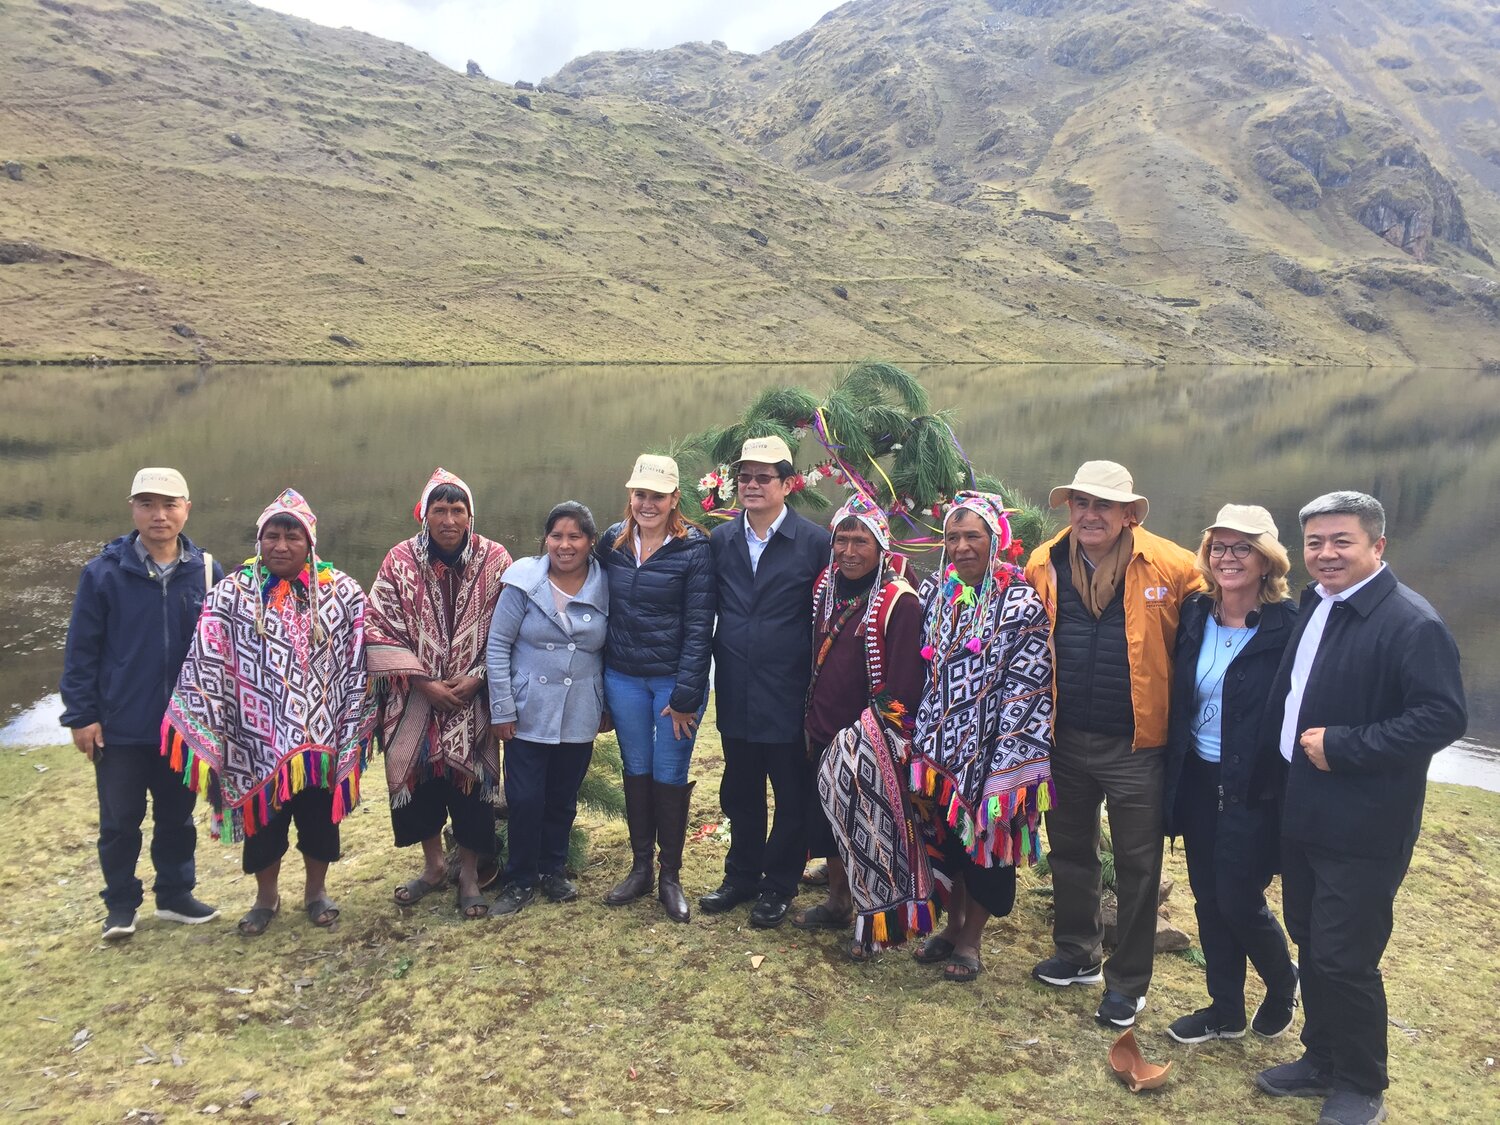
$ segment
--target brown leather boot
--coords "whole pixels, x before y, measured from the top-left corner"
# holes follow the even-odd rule
[[[608,905],[624,905],[652,891],[654,882],[653,851],[656,832],[655,813],[653,806],[653,778],[649,775],[627,775],[623,777],[627,822],[633,860],[630,872],[605,895],[603,902]]]
[[[671,920],[684,923],[690,920],[690,908],[679,879],[690,806],[690,799],[695,783],[673,785],[658,781],[653,783],[660,870],[658,897]]]

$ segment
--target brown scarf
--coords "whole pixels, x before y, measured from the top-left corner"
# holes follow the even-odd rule
[[[1128,564],[1133,552],[1133,529],[1128,525],[1122,531],[1112,548],[1093,568],[1091,576],[1088,562],[1075,536],[1069,534],[1069,555],[1072,581],[1085,606],[1095,619],[1099,619],[1114,597],[1123,582]]]

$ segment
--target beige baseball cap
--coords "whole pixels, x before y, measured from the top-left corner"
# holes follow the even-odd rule
[[[1215,529],[1221,529],[1235,531],[1248,535],[1267,535],[1274,539],[1279,539],[1278,528],[1268,510],[1260,506],[1250,505],[1226,504],[1219,511],[1213,522],[1204,530],[1205,534]]]
[[[132,483],[129,498],[144,494],[151,494],[189,499],[189,489],[183,475],[175,469],[164,467],[148,467],[141,469],[136,473]]]
[[[793,459],[791,451],[784,440],[775,436],[749,438],[744,442],[740,456],[735,463],[746,461],[775,465],[783,461],[791,463]]]
[[[1079,467],[1071,483],[1054,487],[1049,494],[1049,506],[1058,507],[1067,503],[1069,495],[1075,491],[1106,500],[1122,503],[1134,503],[1137,507],[1137,518],[1144,523],[1149,509],[1149,500],[1134,491],[1133,478],[1127,469],[1117,463],[1099,460],[1086,462]]]
[[[642,489],[667,494],[674,492],[679,488],[679,469],[673,457],[644,454],[637,458],[631,477],[624,486],[628,489]]]

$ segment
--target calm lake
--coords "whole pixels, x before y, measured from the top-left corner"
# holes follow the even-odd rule
[[[0,726],[56,691],[70,601],[80,567],[106,540],[131,528],[125,493],[138,466],[167,463],[185,471],[195,498],[188,534],[223,561],[238,560],[252,551],[254,517],[286,485],[303,491],[319,516],[320,554],[368,585],[388,546],[413,532],[412,507],[434,465],[463,475],[475,490],[480,529],[520,555],[535,552],[541,518],[555,501],[574,497],[592,506],[602,525],[616,518],[624,502],[623,483],[637,452],[734,417],[762,387],[793,382],[821,395],[839,369],[833,366],[557,367],[496,368],[0,368],[0,467],[8,485],[0,510]],[[1295,511],[1309,497],[1338,487],[1371,491],[1385,502],[1390,520],[1387,561],[1446,616],[1462,647],[1471,712],[1470,740],[1500,744],[1500,589],[1494,579],[1500,547],[1500,379],[1472,372],[1320,369],[933,366],[917,368],[937,407],[955,410],[955,428],[974,464],[1041,498],[1085,459],[1108,458],[1126,464],[1151,502],[1149,527],[1190,547],[1221,503],[1261,503],[1272,510],[1292,551],[1296,584],[1303,583]]]

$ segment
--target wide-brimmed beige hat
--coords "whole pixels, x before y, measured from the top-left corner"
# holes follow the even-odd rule
[[[187,499],[189,495],[188,485],[183,475],[176,469],[165,467],[148,467],[141,469],[135,474],[128,499],[143,494],[150,494]]]
[[[1149,500],[1134,491],[1133,478],[1127,469],[1115,462],[1099,460],[1086,462],[1079,467],[1071,483],[1054,487],[1049,494],[1049,506],[1058,507],[1066,503],[1070,493],[1076,491],[1102,499],[1123,503],[1134,503],[1137,508],[1137,519],[1144,523],[1149,509]]]
[[[630,478],[624,486],[628,489],[642,489],[667,494],[677,491],[679,484],[679,469],[674,459],[667,456],[643,454],[637,459]]]
[[[1213,522],[1203,530],[1205,534],[1215,529],[1230,530],[1253,536],[1266,535],[1274,540],[1279,539],[1278,528],[1269,511],[1263,507],[1251,505],[1225,504],[1219,511]]]
[[[781,462],[792,462],[793,458],[791,451],[784,440],[774,436],[747,439],[744,443],[740,455],[735,464],[746,461],[775,465]]]

